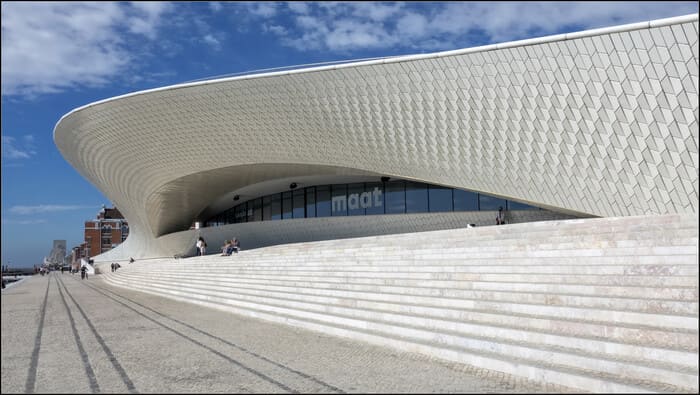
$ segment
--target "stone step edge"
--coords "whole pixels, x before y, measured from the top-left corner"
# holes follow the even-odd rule
[[[513,234],[517,237],[488,237],[480,238],[473,234],[468,236],[448,238],[442,237],[436,240],[421,240],[429,243],[432,248],[439,248],[444,245],[470,245],[479,244],[486,247],[504,246],[537,246],[543,244],[549,246],[566,243],[588,243],[593,241],[582,241],[582,237],[586,237],[598,239],[606,234],[620,237],[620,232],[612,231],[606,233],[596,232],[596,233],[565,235],[554,235],[550,232],[544,232],[541,238],[533,237],[533,233]],[[312,242],[289,243],[252,249],[243,249],[239,254],[246,255],[252,253],[273,254],[280,250],[309,250],[318,251],[340,249],[354,249],[359,246],[370,248],[401,245],[411,242],[411,238],[420,237],[422,232],[417,232],[400,238],[391,238],[398,235],[383,235],[384,239],[357,240],[362,238],[349,238],[341,239],[343,243],[327,240]],[[668,234],[668,230],[648,232],[635,232],[634,234],[647,237],[605,240],[609,243],[635,243],[648,242],[647,247],[675,247],[680,245],[671,244],[680,237],[685,243],[679,246],[693,247],[698,237],[698,229],[692,229],[692,235],[676,235],[672,238],[663,238]],[[415,242],[405,247],[407,251],[422,250],[427,248],[415,247]],[[336,244],[326,244],[329,242],[335,242]],[[611,247],[615,248],[630,248],[628,247]],[[218,248],[211,251],[219,251]],[[557,247],[550,250],[558,250]]]
[[[667,233],[671,231],[683,231],[698,232],[698,220],[692,220],[682,223],[655,223],[647,217],[646,222],[628,222],[612,221],[607,218],[597,223],[591,223],[591,219],[583,223],[575,223],[571,220],[539,221],[510,224],[503,226],[478,226],[474,228],[457,228],[430,230],[415,232],[355,237],[350,239],[368,240],[381,240],[394,239],[399,240],[412,237],[414,235],[419,235],[423,238],[443,238],[447,235],[455,235],[462,238],[465,234],[469,237],[488,236],[501,236],[513,234],[560,234],[575,233],[587,235],[603,234],[638,233],[644,234],[651,233]],[[327,245],[333,245],[338,240],[319,240]],[[300,242],[294,244],[313,243],[317,242]]]
[[[570,286],[603,288],[640,289],[652,292],[657,289],[688,291],[697,290],[698,286],[689,286],[675,285],[669,286],[633,285],[589,283],[535,282],[502,281],[484,280],[445,280],[437,279],[397,278],[390,279],[388,278],[384,281],[411,282],[411,281],[422,282],[426,281],[465,284],[508,284],[528,286],[555,286],[570,287]],[[434,286],[383,284],[378,284],[370,282],[362,282],[369,280],[378,280],[376,277],[364,276],[342,277],[344,276],[316,276],[300,275],[298,276],[285,276],[285,281],[296,281],[305,282],[326,283],[335,285],[349,281],[354,281],[347,284],[366,285],[375,285],[400,286],[424,288],[437,288]],[[178,273],[187,274],[191,272],[197,275],[201,275],[201,271],[194,268],[186,272],[182,272],[180,267],[177,272],[169,268],[162,268],[154,267],[155,270],[143,271],[130,271],[130,273]],[[262,277],[269,278],[258,274],[244,274],[237,273],[235,278],[240,279],[257,280]],[[440,289],[452,288],[457,289],[465,289],[460,287],[447,284],[443,284]],[[481,288],[476,290],[493,290],[495,289]],[[339,281],[327,281],[330,279],[336,279]],[[648,276],[650,277],[659,278],[656,276]]]
[[[668,328],[639,324],[635,324],[620,322],[579,319],[570,318],[552,315],[540,315],[512,312],[504,313],[493,310],[485,310],[474,308],[445,307],[436,305],[413,303],[401,303],[389,300],[358,298],[348,298],[333,296],[332,297],[340,299],[350,299],[376,303],[385,303],[401,305],[411,305],[426,308],[459,310],[466,312],[477,312],[486,313],[499,316],[520,316],[524,318],[534,318],[546,320],[554,320],[595,325],[621,327],[629,329],[642,330],[655,330],[668,332]],[[673,332],[693,335],[698,333],[698,330],[673,327]],[[143,276],[128,276],[127,279],[144,280]],[[305,296],[306,294],[301,294],[290,292],[274,291],[274,292]],[[244,289],[261,290],[257,288],[242,288]],[[121,274],[122,278],[127,274]],[[163,283],[170,284],[170,282],[164,282]],[[438,299],[444,297],[434,297]],[[187,285],[191,285],[188,281]]]
[[[344,254],[349,252],[356,256],[372,256],[379,253],[386,254],[394,254],[401,253],[413,255],[434,253],[435,250],[454,253],[471,254],[480,253],[487,255],[522,253],[530,254],[541,253],[581,256],[615,256],[636,255],[632,250],[644,248],[642,255],[655,256],[693,254],[696,247],[695,243],[673,244],[674,245],[662,244],[651,246],[646,243],[642,246],[608,246],[592,247],[591,243],[579,242],[580,246],[564,245],[572,243],[545,244],[558,247],[559,248],[542,248],[543,245],[535,246],[529,243],[522,246],[516,245],[478,245],[466,246],[460,245],[441,248],[426,242],[417,247],[406,245],[364,246],[357,248],[311,249],[296,249],[290,248],[287,252],[274,251],[268,251],[259,255],[271,257],[325,257],[333,253]],[[246,254],[242,251],[231,256],[235,258],[252,255],[252,253]],[[214,256],[221,253],[216,249],[217,253],[212,253],[204,256]]]
[[[689,280],[698,284],[698,275],[682,275],[664,276],[647,274],[643,275],[627,275],[622,278],[618,275],[577,274],[519,273],[461,273],[479,277],[485,276],[492,277],[519,277],[520,281],[486,280],[478,279],[450,280],[435,278],[426,278],[434,273],[424,272],[393,272],[397,274],[421,274],[425,278],[402,276],[397,279],[402,280],[423,280],[446,281],[475,281],[493,283],[551,284],[602,286],[618,286],[664,288],[697,289],[699,285],[661,285],[657,286],[649,285],[628,285],[611,283],[610,280],[618,281],[622,279],[626,281],[639,280],[659,281],[678,280]],[[184,265],[173,260],[172,262],[162,263],[149,263],[140,267],[124,266],[120,271],[127,270],[140,273],[165,265],[163,270],[168,270],[172,266],[180,266]],[[567,282],[561,279],[552,282],[538,281],[530,281],[534,278],[548,278],[551,277],[568,277]],[[109,273],[105,266],[95,268],[99,275]],[[191,267],[195,270],[207,269],[204,267],[195,267],[189,264],[184,267]],[[372,277],[361,276],[356,278],[369,278],[376,279],[376,272],[372,272]],[[323,276],[342,279],[342,276]],[[582,282],[581,277],[587,278],[588,282]],[[307,275],[312,278],[319,276]],[[600,280],[604,280],[605,283],[601,284]],[[252,274],[259,276],[263,274]]]
[[[484,290],[480,290],[461,288],[445,288],[412,286],[381,285],[377,287],[393,288],[392,291],[347,290],[331,289],[346,292],[395,295],[425,297],[436,297],[431,295],[423,295],[409,292],[413,290],[449,290],[458,292],[478,294],[483,293],[506,296],[522,296],[526,295],[545,298],[549,296],[560,296],[575,299],[591,299],[588,301],[608,301],[622,303],[630,302],[649,303],[658,301],[673,304],[677,307],[684,306],[691,307],[698,303],[698,299],[669,299],[616,296],[600,296],[588,294],[572,294],[561,292],[540,292],[518,291]],[[166,278],[187,281],[196,281],[200,283],[223,285],[233,283],[245,289],[244,285],[286,288],[293,288],[313,290],[327,290],[327,287],[305,286],[297,286],[276,277],[276,281],[287,283],[283,285],[246,282],[242,283],[236,282],[239,278],[232,274],[223,275],[215,273],[204,275],[196,273],[165,271],[161,272],[121,272],[122,276],[154,278]],[[612,308],[599,308],[602,310],[635,312],[653,314],[642,310],[628,308],[623,310]],[[672,315],[697,317],[697,314],[668,313],[664,315]],[[490,302],[504,302],[501,300],[478,297],[478,300]],[[562,304],[561,306],[586,308],[595,306],[581,306]],[[460,297],[461,300],[477,300],[476,296],[471,297]],[[454,299],[454,296],[440,296],[446,299]],[[213,274],[218,276],[214,278],[206,277]],[[404,288],[407,292],[396,292]],[[527,304],[542,304],[536,303],[521,302]]]
[[[438,242],[429,242],[430,247],[418,247],[402,244],[350,246],[339,246],[335,248],[323,248],[319,246],[314,246],[307,248],[298,247],[293,244],[287,244],[241,251],[232,257],[243,257],[260,255],[273,257],[282,256],[289,256],[294,257],[298,256],[309,257],[309,252],[314,256],[324,256],[324,251],[345,250],[363,250],[385,252],[420,252],[443,248],[464,248],[459,241],[449,243],[442,241]],[[534,243],[530,240],[522,240],[522,244],[505,244],[498,240],[487,244],[477,240],[470,240],[470,244],[479,244],[474,249],[487,252],[498,251],[517,251],[528,247],[527,251],[566,251],[589,250],[586,246],[590,246],[593,241],[585,242],[578,238],[570,242],[555,242],[550,238],[544,243]],[[697,237],[685,238],[682,242],[677,239],[662,242],[657,238],[645,239],[644,248],[652,248],[697,247]],[[639,244],[640,240],[615,240],[606,242],[615,244],[632,243]],[[614,245],[599,248],[604,250],[615,249],[629,249],[635,247]],[[220,255],[219,249],[214,249],[212,253],[205,255],[207,257]],[[561,244],[570,244],[573,243],[579,244],[580,248],[568,245],[562,248]],[[192,259],[199,258],[198,256],[182,257],[181,259]],[[460,247],[454,247],[455,243],[459,243]],[[657,253],[648,255],[665,255]],[[468,253],[471,251],[458,251]],[[161,259],[159,258],[147,258],[151,259]]]
[[[400,267],[433,266],[441,267],[460,266],[602,266],[657,266],[692,265],[697,263],[697,255],[693,254],[661,255],[633,255],[562,257],[527,257],[519,256],[486,258],[461,256],[457,253],[455,257],[442,256],[435,256],[428,258],[420,256],[393,256],[383,255],[367,259],[356,257],[340,256],[332,256],[308,258],[301,257],[293,259],[273,259],[269,258],[240,260],[235,257],[218,257],[223,259],[197,258],[192,261],[176,261],[180,264],[222,265],[233,264],[241,266],[272,267],[333,267],[354,266],[367,267],[390,266]],[[166,262],[157,262],[150,265],[162,264]],[[626,263],[634,259],[636,263]]]
[[[312,322],[321,328],[317,331],[328,334],[328,329],[342,328],[351,334],[350,338],[356,339],[355,333],[366,333],[377,337],[378,345],[386,345],[386,337],[400,339],[404,342],[408,343],[409,347],[420,342],[386,334],[379,334],[369,331],[364,331],[359,328],[345,326],[288,315],[278,314],[272,314],[266,311],[236,306],[226,306],[216,303],[204,301],[193,301],[185,296],[179,297],[175,295],[156,292],[149,288],[145,288],[140,291],[176,299],[185,302],[199,304],[251,317],[309,329],[308,322]],[[599,386],[601,381],[607,383],[612,379],[598,379],[589,377],[585,370],[533,360],[518,359],[518,363],[511,362],[515,357],[510,356],[505,360],[501,354],[490,355],[483,352],[473,351],[470,355],[483,355],[496,361],[496,368],[492,368],[493,364],[477,363],[476,366],[489,368],[498,371],[504,371],[501,367],[500,363],[507,363],[513,367],[505,372],[522,377],[566,385],[567,381],[558,380],[548,374],[554,369],[563,373],[569,373],[581,378],[587,384],[578,386],[590,390],[594,381],[601,392],[611,391],[607,385]],[[658,388],[666,388],[668,383],[648,381],[640,384],[626,384],[624,379],[615,375],[615,392],[627,392],[632,391],[637,392],[641,389],[656,392],[664,392]],[[538,374],[522,375],[522,363],[538,370]],[[425,343],[424,346],[440,350],[448,347]],[[445,359],[464,363],[464,358],[455,359],[447,358]],[[542,365],[551,365],[543,370]],[[458,353],[464,354],[465,350],[459,350]],[[406,350],[404,347],[398,349]],[[432,352],[427,355],[434,355]]]
[[[553,269],[608,269],[613,271],[623,269],[649,269],[653,271],[654,267],[675,267],[683,272],[688,272],[692,274],[663,274],[659,273],[643,274],[622,273],[602,274],[606,276],[618,275],[633,276],[662,276],[666,277],[697,276],[700,270],[697,264],[651,265],[637,265],[633,264],[627,265],[559,265],[553,264],[551,265],[509,265],[505,266],[473,265],[427,266],[416,265],[413,269],[419,268],[424,269],[419,271],[406,269],[389,271],[390,267],[372,266],[363,267],[358,265],[343,267],[323,266],[294,269],[280,269],[276,270],[266,269],[259,269],[252,265],[248,267],[235,267],[225,268],[232,274],[245,274],[249,272],[266,274],[283,273],[320,273],[324,274],[339,273],[365,273],[374,275],[378,273],[385,274],[423,274],[427,273],[432,275],[477,274],[509,274],[513,275],[524,274],[577,275],[592,275],[588,273],[556,272],[546,271]],[[505,271],[509,270],[524,270],[522,269],[541,270],[545,273],[531,271],[523,273],[516,271]],[[480,271],[487,270],[501,269],[503,271]],[[204,271],[212,268],[199,267]],[[366,270],[372,268],[377,270]]]
[[[662,350],[666,352],[679,353],[676,358],[689,353],[688,349],[675,349],[656,344],[652,346],[621,341],[607,338],[603,339],[586,336],[564,334],[528,328],[513,328],[500,324],[475,322],[466,320],[462,321],[430,316],[418,316],[399,312],[368,308],[359,308],[334,304],[328,304],[275,297],[269,297],[212,290],[202,290],[194,292],[189,288],[177,288],[177,284],[159,283],[155,284],[142,282],[138,283],[131,281],[130,284],[136,287],[155,287],[166,292],[172,291],[183,292],[187,290],[192,297],[194,295],[208,299],[213,298],[236,301],[240,303],[254,304],[313,314],[370,322],[380,322],[384,324],[402,327],[413,327],[412,325],[397,323],[392,321],[360,318],[356,316],[339,313],[330,313],[324,312],[324,306],[330,306],[336,308],[352,310],[361,314],[367,312],[377,314],[387,313],[393,315],[407,317],[415,316],[434,321],[442,321],[454,323],[461,323],[488,328],[488,327],[553,336],[563,338],[581,338],[605,344],[613,344],[625,347],[632,347],[653,350]],[[318,306],[318,309],[314,310],[307,308],[288,306],[285,302]],[[559,346],[531,342],[531,344],[539,344],[541,348],[552,349]],[[471,333],[453,332],[465,337],[474,338],[480,337]],[[429,331],[436,331],[436,329],[422,326],[413,326],[417,329]],[[501,343],[513,343],[516,341],[497,339]],[[268,300],[248,300],[240,297],[248,296],[248,299],[263,298]],[[440,330],[441,334],[452,332],[447,330]],[[221,296],[222,292],[231,296]]]
[[[425,299],[433,299],[459,301],[468,301],[476,303],[492,303],[504,305],[520,305],[542,307],[553,309],[569,309],[613,313],[618,313],[648,316],[655,316],[658,318],[673,318],[688,319],[697,321],[699,314],[682,314],[670,312],[658,313],[653,313],[642,311],[628,309],[624,310],[619,309],[603,308],[592,306],[548,305],[550,304],[505,301],[489,299],[465,298],[461,298],[446,296],[424,296],[412,295]],[[316,297],[320,297],[342,299],[354,299],[372,301],[372,299],[357,297],[350,298],[346,297],[321,295],[312,293],[293,292],[289,291],[264,289],[253,287],[246,287],[238,285],[233,288],[252,291]],[[378,296],[385,295],[401,297],[405,297],[406,295],[387,292],[372,292],[354,291],[352,292],[363,294],[373,294]],[[186,278],[181,281],[176,283],[199,289],[201,287],[192,287],[192,283]],[[130,279],[139,280],[144,276],[133,276],[129,275]],[[208,282],[200,282],[195,285],[205,286],[210,285]],[[150,281],[159,282],[160,278],[149,278]]]
[[[410,245],[408,240],[403,244],[396,243],[381,245],[374,244],[362,245],[350,245],[334,248],[323,248],[319,246],[304,248],[294,246],[290,244],[275,246],[275,250],[267,247],[246,250],[242,250],[232,255],[234,257],[259,256],[292,256],[324,256],[333,252],[347,253],[352,250],[358,254],[368,253],[393,253],[397,252],[416,253],[430,252],[435,249],[455,249],[463,254],[479,251],[488,253],[501,252],[507,253],[525,251],[568,252],[583,250],[591,250],[590,246],[596,243],[596,240],[582,241],[579,237],[572,241],[557,241],[550,238],[542,242],[518,239],[520,243],[514,244],[506,244],[497,239],[492,243],[486,243],[478,240],[446,242],[434,242],[421,240],[421,247]],[[598,247],[593,249],[614,250],[624,250],[637,247],[650,249],[675,248],[679,249],[696,247],[697,238],[682,241],[675,239],[664,242],[654,239],[644,240],[643,244],[640,240],[629,240],[607,241],[608,245]],[[221,255],[220,248],[210,250],[212,251],[204,256]],[[645,255],[664,255],[664,252],[652,252]],[[199,256],[182,257],[182,259],[193,259]]]
[[[212,279],[210,274],[203,274],[198,271],[168,270],[145,272],[124,272],[124,275],[136,275],[136,273],[169,278],[180,278],[186,275],[188,280],[201,281],[209,281],[217,283],[245,280],[250,280],[243,283],[266,285],[266,281],[274,281],[280,284],[268,284],[273,286],[318,289],[335,289],[339,285],[353,285],[371,287],[384,287],[397,289],[404,288],[408,290],[414,289],[427,290],[447,290],[512,294],[520,294],[550,296],[585,297],[603,299],[617,299],[628,300],[691,303],[699,303],[697,298],[677,299],[655,297],[651,294],[647,297],[612,295],[604,295],[573,293],[557,291],[480,289],[449,286],[440,287],[432,286],[396,284],[371,284],[354,282],[358,277],[348,278],[344,284],[318,280],[310,281],[301,279],[291,279],[281,276],[268,277],[263,280],[246,275],[213,273],[217,276]],[[436,281],[452,281],[467,284],[472,281],[448,280],[432,280]],[[384,292],[392,294],[410,295],[410,292]],[[342,290],[354,292],[372,292],[347,289]],[[677,289],[674,287],[654,287],[660,289]],[[649,287],[636,287],[629,286],[625,288],[651,288]],[[309,283],[309,285],[300,285],[296,283]],[[309,278],[322,278],[321,275]],[[697,289],[688,286],[688,290]],[[372,277],[360,277],[364,279],[369,279]],[[599,288],[604,286],[590,286]],[[298,278],[307,276],[294,276]],[[574,284],[563,284],[565,286]]]
[[[526,240],[533,243],[552,243],[552,239],[561,244],[561,240],[580,241],[582,237],[596,239],[606,236],[612,236],[609,241],[627,241],[638,242],[645,241],[656,242],[673,240],[671,236],[692,239],[698,237],[698,229],[691,227],[672,229],[654,229],[636,230],[620,227],[621,228],[604,230],[596,229],[573,229],[566,231],[559,229],[544,229],[536,231],[489,233],[481,233],[471,230],[463,232],[452,231],[445,235],[431,234],[425,233],[442,231],[433,231],[393,234],[365,237],[354,237],[335,240],[323,240],[311,242],[292,242],[284,244],[258,248],[264,252],[285,248],[305,249],[309,248],[320,249],[346,248],[357,245],[386,245],[406,243],[415,238],[419,238],[426,242],[435,241],[435,244],[476,243],[484,243],[491,245],[498,243],[510,245],[511,241],[522,241]],[[249,251],[243,246],[242,252]],[[632,234],[639,237],[631,238]],[[615,237],[625,237],[619,239]]]

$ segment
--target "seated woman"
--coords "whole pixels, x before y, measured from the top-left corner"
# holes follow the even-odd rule
[[[229,240],[225,240],[225,244],[221,247],[222,251],[222,255],[220,256],[227,256],[231,254],[229,250],[230,250],[231,243]]]
[[[238,253],[240,248],[238,239],[237,238],[233,238],[229,247],[228,255],[231,255],[232,252]]]

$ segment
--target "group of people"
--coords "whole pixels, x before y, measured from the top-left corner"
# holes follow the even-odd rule
[[[240,249],[240,243],[238,239],[234,237],[232,240],[225,240],[225,244],[221,248],[222,253],[221,256],[229,256],[233,253],[238,253]],[[196,256],[204,256],[206,253],[207,242],[200,236],[197,241],[195,246],[196,248],[195,252]]]
[[[111,271],[114,272],[119,268],[121,267],[119,263],[118,263],[115,262],[111,264]]]
[[[225,244],[221,247],[222,251],[221,257],[222,256],[229,256],[233,253],[238,253],[240,248],[240,244],[236,237],[231,240],[225,240]]]

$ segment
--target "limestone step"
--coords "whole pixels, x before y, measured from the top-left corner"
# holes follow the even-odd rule
[[[647,246],[592,248],[563,248],[557,249],[519,248],[513,245],[504,247],[498,246],[488,247],[459,247],[447,249],[430,248],[412,249],[397,248],[393,250],[387,247],[366,247],[344,251],[338,250],[335,254],[342,256],[351,256],[357,259],[365,259],[374,260],[379,255],[383,257],[397,256],[402,257],[431,259],[436,257],[480,259],[491,258],[508,258],[516,256],[522,258],[545,258],[635,256],[679,256],[692,255],[696,253],[696,246],[692,245],[659,246],[653,247]],[[310,259],[315,260],[326,259],[333,256],[333,254],[308,251],[294,254],[290,253],[266,254],[262,256],[255,256],[240,254],[234,254],[231,259],[243,260],[264,258],[269,261],[276,261],[281,258],[281,263],[293,260],[303,260]]]
[[[245,308],[251,308],[274,313],[294,316],[300,319],[314,319],[331,325],[335,323],[362,329],[370,329],[386,334],[400,334],[404,337],[433,342],[440,346],[457,347],[476,350],[480,352],[494,352],[501,355],[533,360],[545,360],[556,364],[567,365],[610,373],[623,373],[627,377],[638,380],[654,377],[689,387],[697,383],[697,369],[689,368],[673,363],[660,363],[637,358],[618,359],[609,356],[576,350],[569,347],[548,345],[531,341],[515,340],[507,341],[499,337],[487,337],[464,333],[441,329],[439,324],[435,323],[427,328],[415,326],[419,317],[409,317],[398,326],[382,319],[372,319],[367,317],[368,311],[354,310],[366,316],[360,319],[354,317],[337,315],[338,308],[319,312],[297,308],[279,307],[265,303],[258,299],[247,301],[236,300],[230,297],[221,297],[210,292],[207,294],[184,292],[178,287],[148,284],[144,283],[143,289],[148,289],[152,292],[156,290],[211,303],[233,305]],[[666,353],[668,350],[656,350],[655,355]],[[498,335],[502,335],[506,332],[502,331]]]
[[[476,247],[508,249],[513,248],[549,249],[597,245],[606,248],[610,246],[624,248],[684,245],[697,245],[697,230],[687,230],[680,234],[674,234],[671,239],[667,233],[652,232],[643,234],[609,234],[556,236],[551,234],[541,238],[530,237],[494,238],[480,238],[466,235],[460,238],[450,237],[437,238],[434,234],[429,238],[413,240],[413,244],[391,238],[373,239],[362,238],[350,239],[347,244],[336,246],[331,245],[327,246],[318,245],[311,249],[309,243],[294,243],[253,250],[242,250],[242,254],[257,250],[267,255],[297,253],[316,252],[320,254],[332,254],[337,250],[348,252],[370,248],[393,250],[418,250],[429,244],[430,248]]]
[[[537,264],[564,265],[577,264],[600,265],[627,265],[631,264],[640,265],[659,265],[692,264],[697,262],[696,255],[692,254],[657,256],[659,255],[589,256],[547,256],[531,257],[526,254],[485,257],[467,255],[462,253],[448,252],[422,253],[412,254],[408,251],[400,254],[387,254],[382,256],[366,257],[359,258],[353,254],[340,254],[336,256],[320,257],[303,256],[290,258],[279,258],[275,259],[267,257],[240,262],[253,264],[257,266],[294,266],[292,267],[319,265],[325,266],[350,265],[354,266],[369,265],[390,265],[401,266],[430,265],[528,265]],[[213,263],[213,260],[206,260],[202,258],[201,263]]]
[[[670,329],[677,328],[698,331],[698,316],[663,313],[651,313],[606,309],[587,306],[555,306],[546,304],[491,300],[471,299],[448,297],[430,297],[384,293],[338,292],[314,289],[298,289],[287,287],[249,287],[228,283],[214,285],[210,283],[203,284],[186,279],[179,281],[175,279],[150,278],[121,275],[128,281],[136,282],[143,281],[155,283],[173,283],[191,291],[210,288],[215,289],[221,288],[229,292],[254,296],[304,300],[330,304],[337,303],[348,305],[355,303],[358,299],[375,302],[419,304],[436,308],[444,308],[488,310],[502,314],[512,313],[539,316],[562,316],[577,320],[600,321],[610,321],[630,325],[653,325],[661,329]]]
[[[540,274],[520,273],[516,274],[502,273],[459,273],[459,280],[443,280],[439,277],[444,277],[444,273],[396,273],[394,277],[378,276],[374,273],[369,277],[382,281],[400,280],[449,281],[467,282],[472,281],[481,281],[499,283],[514,283],[531,284],[535,283],[548,284],[572,284],[609,286],[613,285],[628,286],[663,287],[685,287],[698,288],[698,275],[674,276],[641,275],[627,276],[594,274],[596,275],[560,274]],[[127,266],[135,270],[142,270],[147,271],[154,270],[161,265],[167,265],[167,271],[176,266],[191,267],[196,271],[203,271],[210,270],[189,262],[177,261],[170,258],[158,260],[145,260],[136,264]],[[324,277],[331,279],[335,278],[343,280],[349,276],[341,276],[329,275]],[[245,276],[266,276],[258,273]]]
[[[635,343],[634,339],[640,338],[639,344],[652,340],[661,347],[697,351],[697,331],[675,329],[670,331],[643,325],[633,325],[620,327],[619,323],[602,321],[606,314],[601,314],[600,320],[591,322],[569,319],[563,320],[556,316],[548,317],[525,315],[501,315],[485,310],[450,307],[437,307],[430,305],[422,305],[417,301],[386,301],[371,299],[352,298],[345,295],[328,293],[332,297],[324,302],[342,306],[354,306],[359,308],[404,314],[419,314],[426,317],[438,318],[446,318],[484,324],[490,324],[508,327],[549,332],[563,335],[577,328],[574,334],[592,339],[602,339],[606,336],[619,342]],[[204,282],[196,282],[185,279],[178,281],[162,278],[162,281],[152,281],[161,284],[176,284],[193,292],[200,290],[216,290],[236,293],[242,295],[261,295],[246,291],[256,288],[239,288],[234,284],[219,283],[209,287]],[[319,300],[305,298],[303,293],[297,295],[277,294],[271,297],[279,297],[289,300]],[[145,278],[122,275],[118,281],[132,282],[149,281]],[[523,317],[533,321],[523,322]]]
[[[288,244],[243,251],[226,258],[215,252],[207,256],[176,260],[171,258],[140,260],[117,271],[98,276],[113,284],[278,322],[395,347],[535,379],[598,392],[698,392],[698,215],[666,215],[658,216],[582,219],[459,229]]]
[[[698,292],[696,288],[688,287],[682,288],[617,286],[550,284],[524,283],[487,283],[471,281],[445,280],[436,280],[394,277],[388,278],[378,278],[375,272],[348,272],[353,275],[346,275],[341,271],[320,271],[319,274],[305,276],[293,271],[250,270],[246,271],[224,268],[211,268],[203,269],[195,267],[187,268],[173,266],[161,268],[153,267],[145,275],[166,276],[186,276],[214,282],[231,280],[236,282],[259,283],[268,283],[272,281],[324,288],[330,287],[348,289],[401,293],[405,290],[414,290],[420,294],[439,294],[444,295],[448,292],[467,292],[461,294],[476,293],[510,293],[517,294],[524,293],[550,295],[614,298],[633,300],[643,299],[697,303]],[[431,277],[445,273],[426,273]],[[402,272],[390,272],[390,274],[401,274]],[[131,271],[128,273],[142,273],[139,271]]]
[[[318,268],[288,268],[277,270],[270,268],[263,269],[232,267],[225,272],[234,275],[254,274],[279,275],[288,275],[286,274],[325,276],[337,275],[352,276],[371,276],[377,278],[390,278],[394,276],[406,278],[426,278],[419,275],[428,275],[427,278],[442,280],[463,280],[473,274],[546,274],[609,275],[632,276],[640,275],[673,276],[698,276],[698,264],[660,265],[641,265],[631,264],[629,265],[504,265],[487,266],[483,265],[439,266],[416,266],[409,269],[393,267],[351,265],[341,268],[322,267]],[[202,267],[202,271],[210,271],[207,267]]]
[[[575,234],[558,236],[544,233],[539,237],[528,233],[527,237],[520,236],[504,237],[495,238],[490,236],[480,236],[470,231],[465,231],[458,236],[453,233],[445,233],[441,231],[413,233],[413,240],[409,239],[401,240],[394,235],[345,239],[343,244],[332,244],[323,241],[294,243],[271,246],[253,250],[242,249],[242,252],[259,251],[264,251],[266,255],[274,254],[278,251],[288,253],[305,253],[312,252],[323,253],[336,250],[352,250],[358,247],[385,249],[403,249],[416,250],[424,248],[434,248],[438,246],[446,246],[450,248],[471,248],[478,247],[489,248],[530,247],[536,249],[585,248],[593,245],[605,248],[616,247],[620,248],[640,246],[654,246],[693,245],[697,243],[698,230],[686,229],[679,232],[672,233],[655,231],[649,232],[594,234],[585,235]],[[406,243],[409,240],[413,243]],[[433,234],[439,232],[443,234]]]
[[[402,288],[406,287],[424,290],[428,293],[443,289],[464,289],[484,291],[523,292],[547,294],[588,295],[603,297],[621,297],[645,299],[665,299],[683,301],[698,301],[698,288],[691,286],[671,286],[664,284],[654,287],[653,286],[582,284],[578,282],[571,284],[560,282],[555,283],[467,281],[368,277],[360,276],[297,276],[289,274],[274,276],[263,274],[244,274],[238,273],[234,275],[212,268],[201,270],[197,267],[170,266],[164,267],[155,267],[148,272],[152,274],[159,273],[167,275],[182,275],[209,280],[214,276],[219,280],[230,277],[240,283],[261,284],[292,284],[296,286],[354,290],[368,290],[379,291],[379,286],[389,287],[393,293],[400,293]]]

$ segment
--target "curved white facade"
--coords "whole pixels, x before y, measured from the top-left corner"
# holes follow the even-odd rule
[[[111,259],[118,257],[167,256],[191,247],[174,244],[174,233],[187,230],[193,220],[213,211],[231,194],[300,178],[327,180],[342,176],[393,177],[482,192],[574,215],[613,216],[698,212],[698,14],[669,19],[457,51],[182,84],[122,96],[87,105],[65,115],[56,126],[53,139],[66,160],[115,203],[130,223],[130,236],[123,245],[109,253]],[[183,240],[196,237],[192,230]]]

